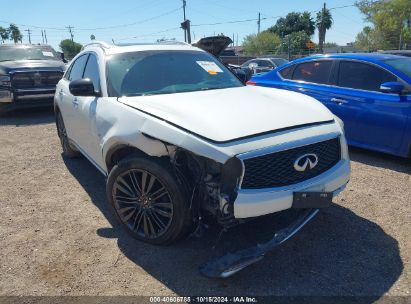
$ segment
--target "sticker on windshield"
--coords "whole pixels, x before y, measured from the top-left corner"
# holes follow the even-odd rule
[[[42,51],[43,56],[52,57],[54,57],[53,53],[48,51]]]
[[[216,75],[218,73],[223,73],[223,69],[222,71],[215,62],[209,61],[196,61],[197,64],[201,67],[207,72],[212,75]]]

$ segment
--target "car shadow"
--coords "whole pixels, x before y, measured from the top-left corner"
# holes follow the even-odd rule
[[[31,125],[46,124],[54,122],[55,118],[54,117],[54,112],[52,107],[43,108],[27,109],[16,110],[0,115],[0,126],[22,126]]]
[[[355,147],[350,147],[349,152],[351,161],[359,162],[371,166],[378,167],[395,171],[403,173],[411,174],[411,158],[404,158],[392,155],[374,151],[359,148]]]
[[[387,292],[403,271],[403,264],[399,252],[398,242],[375,223],[357,215],[348,209],[338,205],[323,210],[293,238],[273,251],[260,262],[227,279],[209,279],[200,275],[198,267],[211,258],[222,254],[235,247],[239,248],[248,245],[257,235],[266,237],[273,234],[274,221],[269,216],[260,221],[254,221],[232,229],[222,235],[218,242],[220,229],[212,225],[201,238],[193,237],[165,247],[148,245],[135,240],[126,233],[112,214],[105,196],[105,179],[86,159],[65,160],[67,168],[84,188],[93,202],[113,226],[99,228],[96,233],[102,237],[117,239],[118,246],[124,256],[154,277],[180,296],[205,295],[235,295],[262,296],[266,295],[285,296],[366,296],[366,302],[373,302]]]

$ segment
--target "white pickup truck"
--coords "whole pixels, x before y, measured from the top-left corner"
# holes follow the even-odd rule
[[[246,86],[216,58],[201,49],[182,43],[163,43],[157,44],[117,46],[103,43],[94,43],[87,46],[73,59],[62,80],[58,83],[55,98],[55,109],[58,132],[65,157],[73,157],[81,153],[107,177],[107,198],[119,220],[135,238],[153,244],[168,244],[185,235],[200,223],[204,212],[213,215],[222,226],[231,226],[249,219],[292,208],[305,208],[311,211],[297,226],[287,232],[286,239],[297,231],[322,207],[329,206],[333,197],[343,190],[349,179],[350,165],[342,122],[321,104],[314,99],[299,93],[262,87]]]

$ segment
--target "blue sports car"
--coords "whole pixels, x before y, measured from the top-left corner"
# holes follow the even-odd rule
[[[344,122],[347,140],[350,145],[384,152],[404,157],[411,157],[411,58],[401,56],[382,54],[335,54],[331,55],[318,55],[296,60],[265,74],[255,75],[246,84],[292,90],[309,95],[320,101]]]

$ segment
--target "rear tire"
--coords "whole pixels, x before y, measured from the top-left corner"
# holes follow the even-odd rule
[[[192,222],[192,218],[190,209],[188,205],[188,197],[186,189],[179,184],[168,163],[163,163],[156,159],[152,159],[141,157],[131,157],[123,160],[113,167],[108,177],[106,191],[107,196],[116,216],[131,235],[135,238],[144,242],[157,245],[167,245],[183,237],[190,229]]]
[[[62,116],[60,112],[57,112],[56,117],[56,122],[58,134],[61,144],[63,152],[63,156],[69,158],[73,158],[78,157],[81,155],[80,154],[77,150],[72,147],[67,136],[67,134],[66,130]]]

